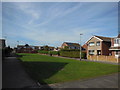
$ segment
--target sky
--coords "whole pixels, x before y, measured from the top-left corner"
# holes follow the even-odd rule
[[[109,37],[113,37],[117,36],[118,32],[118,3],[116,2],[2,2],[2,38],[6,38],[6,43],[12,47],[15,47],[18,43],[19,40],[19,44],[23,44],[36,45],[40,46],[47,45],[58,47],[59,45],[60,47],[63,42],[69,42],[80,43],[80,33],[82,33],[81,40],[82,38],[82,44],[84,44],[92,35],[96,35]]]

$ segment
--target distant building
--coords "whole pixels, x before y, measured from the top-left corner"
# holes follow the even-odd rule
[[[25,45],[17,45],[17,47],[16,52],[19,53],[37,53],[37,50],[41,49],[40,48],[40,46],[31,46],[27,44]]]
[[[56,49],[55,47],[53,51],[60,51],[61,47],[57,47]]]
[[[78,43],[64,42],[61,47],[63,49],[67,48],[70,49],[80,49],[80,44]]]
[[[5,39],[0,39],[0,49],[7,47],[6,46]]]
[[[44,46],[40,46],[40,50],[54,50],[55,47],[50,46],[46,45]]]

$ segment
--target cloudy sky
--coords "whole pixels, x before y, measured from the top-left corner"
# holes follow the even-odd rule
[[[16,46],[18,44],[17,41],[19,41],[19,44],[27,44],[25,43],[32,45],[46,45],[57,46],[61,46],[62,43],[66,41],[79,43],[80,39],[80,33],[83,33],[82,40],[83,45],[92,35],[96,35],[112,37],[116,36],[118,32],[118,3],[116,2],[3,2],[2,5],[2,36],[7,39],[7,45],[9,45],[12,47]]]

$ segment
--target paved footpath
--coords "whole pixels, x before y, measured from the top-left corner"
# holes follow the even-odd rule
[[[114,74],[110,75],[107,75],[99,77],[88,79],[84,80],[80,80],[74,81],[63,83],[54,84],[50,84],[49,87],[54,88],[118,88],[118,74]],[[46,86],[43,86],[44,89]]]
[[[2,88],[31,88],[38,87],[38,86],[35,81],[33,81],[25,71],[23,67],[24,66],[22,66],[20,61],[15,58],[17,57],[9,57],[5,58],[5,59],[2,63]]]

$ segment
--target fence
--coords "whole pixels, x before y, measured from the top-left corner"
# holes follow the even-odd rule
[[[89,60],[99,61],[103,61],[116,62],[120,62],[120,58],[115,58],[115,56],[109,56],[99,55],[101,56],[94,55],[90,55],[86,58]]]

